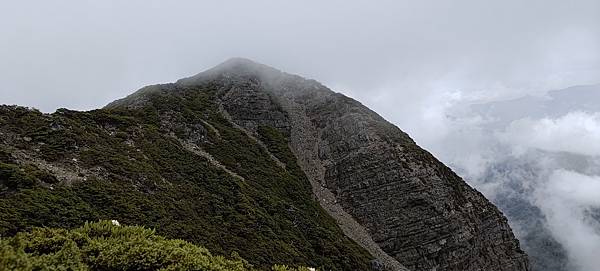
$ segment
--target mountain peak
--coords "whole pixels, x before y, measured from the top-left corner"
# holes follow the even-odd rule
[[[171,90],[183,86],[197,86],[202,85],[210,81],[218,81],[221,83],[236,84],[249,82],[260,83],[272,90],[294,89],[301,93],[308,90],[322,94],[324,93],[328,94],[333,92],[315,80],[307,79],[300,76],[286,73],[264,64],[259,63],[249,59],[240,57],[233,57],[209,69],[192,76],[177,80],[174,84],[163,84],[146,86],[133,93],[124,98],[109,103],[105,108],[115,108],[121,106],[136,107],[144,103],[148,94],[160,91]]]
[[[233,58],[211,69],[173,84],[148,86],[125,98],[109,104],[107,110],[61,113],[46,115],[0,108],[0,132],[4,135],[0,140],[0,168],[23,180],[15,183],[0,180],[0,206],[11,211],[0,213],[0,232],[1,237],[37,225],[58,225],[72,228],[78,219],[93,220],[100,214],[107,214],[123,222],[154,226],[169,236],[199,243],[227,254],[237,251],[259,268],[268,269],[275,263],[318,266],[328,270],[363,270],[388,268],[392,270],[483,270],[528,271],[528,260],[500,210],[429,153],[421,148],[404,132],[355,100],[332,91],[316,82],[242,58]],[[49,196],[65,198],[64,205],[47,200]],[[22,207],[23,196],[31,205]],[[105,202],[119,203],[106,208]],[[42,173],[50,164],[52,172]],[[34,211],[41,215],[32,217]]]
[[[283,72],[274,68],[254,61],[246,58],[238,57],[233,57],[210,69],[190,77],[184,78],[177,81],[178,84],[189,85],[198,83],[206,79],[213,79],[216,77],[222,76],[230,78],[233,77],[255,77],[263,79],[271,79],[279,77],[283,75]]]
[[[268,67],[268,66],[261,63],[259,63],[250,59],[241,57],[234,57],[230,58],[215,67],[230,68],[235,68],[233,67],[243,68],[255,68],[261,66],[263,66]]]

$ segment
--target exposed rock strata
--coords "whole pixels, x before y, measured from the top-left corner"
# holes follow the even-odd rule
[[[252,133],[261,125],[268,125],[279,129],[290,137],[290,144],[302,168],[311,181],[315,194],[323,206],[338,222],[348,235],[393,269],[402,270],[401,264],[412,270],[528,270],[528,262],[502,213],[481,194],[467,185],[464,181],[430,154],[416,145],[408,135],[353,99],[333,92],[317,82],[286,74],[265,66],[241,59],[234,59],[202,74],[178,81],[180,85],[201,84],[211,81],[222,85],[221,100],[223,108],[236,123]]]

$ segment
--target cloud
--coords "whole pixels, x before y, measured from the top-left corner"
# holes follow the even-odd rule
[[[571,259],[570,263],[576,270],[595,270],[600,264],[600,239],[599,222],[590,217],[590,209],[600,208],[600,176],[588,176],[575,172],[563,170],[555,170],[549,177],[548,181],[543,188],[539,190],[536,196],[536,200],[547,220],[548,227],[559,242],[565,246]]]
[[[522,149],[533,148],[555,152],[569,152],[586,155],[595,156],[600,155],[600,113],[572,112],[556,119],[546,118],[536,120],[528,118],[518,120],[513,122],[507,127],[505,131],[499,134],[500,139],[505,143],[510,144]]]
[[[587,94],[597,90],[597,86],[592,86],[583,91],[573,88],[552,92],[554,98],[544,97],[511,100],[480,104],[470,107],[471,103],[480,97],[464,92],[448,106],[438,102],[432,103],[437,109],[438,120],[421,124],[430,126],[428,141],[427,146],[436,156],[449,165],[477,189],[497,204],[506,214],[512,227],[521,239],[522,244],[541,266],[549,268],[564,265],[568,259],[569,270],[595,270],[600,263],[596,255],[600,255],[600,114],[596,109],[585,105],[598,103],[597,96]],[[562,249],[553,244],[553,237],[568,255],[569,259],[547,258],[551,255],[561,255]]]

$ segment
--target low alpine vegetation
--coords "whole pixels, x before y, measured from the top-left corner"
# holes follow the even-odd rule
[[[29,232],[21,232],[13,237],[0,239],[0,270],[14,270],[18,271],[41,270],[192,270],[239,271],[254,270],[253,266],[236,255],[232,255],[231,260],[221,256],[212,255],[207,249],[182,240],[172,239],[167,239],[156,234],[154,230],[138,226],[119,226],[118,222],[106,220],[94,223],[86,223],[81,227],[69,230],[58,228],[36,228]],[[281,265],[271,268],[276,271],[307,271],[312,269],[301,267],[297,269]]]

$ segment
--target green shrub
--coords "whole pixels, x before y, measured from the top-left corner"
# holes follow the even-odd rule
[[[15,237],[0,239],[0,270],[154,270],[219,270],[242,271],[252,269],[245,261],[228,259],[221,256],[214,256],[206,249],[182,240],[166,239],[155,234],[154,230],[136,226],[118,226],[109,221],[102,221],[95,223],[87,223],[82,227],[70,230],[42,228],[36,228],[32,231],[27,233],[18,233]]]
[[[165,238],[156,234],[154,230],[138,226],[120,226],[117,222],[105,220],[94,223],[86,223],[81,227],[69,230],[58,228],[35,228],[30,232],[21,232],[13,237],[0,239],[0,270],[28,271],[33,270],[163,270],[242,271],[255,270],[252,265],[234,253],[230,259],[220,256],[214,256],[207,249],[182,240]],[[308,271],[312,270],[305,267],[294,268],[283,265],[274,265],[271,270],[278,271]]]
[[[0,194],[4,190],[14,190],[24,188],[30,188],[39,183],[55,184],[57,180],[54,176],[31,165],[18,165],[10,163],[6,163],[0,162]]]

